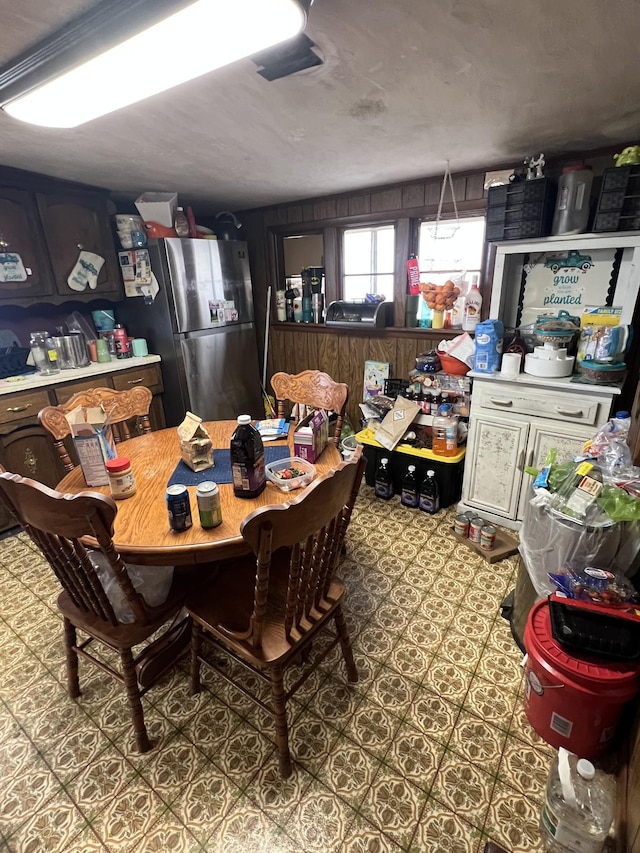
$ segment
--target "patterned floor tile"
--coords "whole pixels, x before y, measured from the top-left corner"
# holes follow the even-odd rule
[[[165,815],[145,836],[139,843],[128,849],[127,853],[167,853],[167,851],[180,851],[186,853],[201,853],[201,845],[187,827],[176,825],[172,818]]]
[[[494,790],[488,813],[485,832],[492,840],[513,853],[539,853],[543,848],[541,842],[539,828],[539,819],[540,807],[538,803],[530,801],[518,795],[516,790],[498,782]]]
[[[245,723],[236,728],[225,742],[220,744],[219,750],[211,756],[211,759],[219,768],[237,787],[244,789],[255,775],[258,770],[268,756],[274,759],[271,742]]]
[[[380,764],[379,759],[348,738],[343,736],[336,742],[330,755],[318,775],[318,779],[330,790],[350,805],[353,809],[358,810],[369,788],[379,769]]]
[[[380,625],[375,623],[369,623],[358,636],[357,640],[354,644],[355,651],[363,653],[381,663],[384,662],[391,652],[397,640],[396,634],[391,634],[387,629]]]
[[[472,679],[472,673],[459,667],[437,655],[433,658],[423,681],[422,686],[430,691],[438,694],[452,704],[462,705]]]
[[[516,703],[520,701],[514,693],[475,674],[470,684],[468,693],[463,704],[464,708],[485,720],[492,725],[505,731],[509,730],[511,719]]]
[[[46,802],[61,791],[61,784],[42,759],[37,756],[31,756],[29,760],[19,765],[5,765],[0,758],[0,767],[2,767],[2,778],[0,782],[0,831],[7,837],[11,836],[27,821],[35,817]]]
[[[453,627],[468,638],[473,639],[483,646],[490,636],[493,629],[493,618],[468,609],[464,601],[456,612],[456,620]]]
[[[307,790],[298,806],[291,812],[287,832],[305,853],[333,853],[341,848],[343,839],[357,814],[343,801],[328,790],[319,782],[315,782]]]
[[[552,755],[527,745],[515,738],[509,737],[506,743],[498,771],[498,776],[500,780],[510,787],[517,790],[528,799],[542,802],[547,778],[552,761]]]
[[[515,692],[519,689],[523,674],[519,660],[511,655],[500,651],[488,645],[478,665],[477,673],[486,680],[498,684],[504,688]]]
[[[447,627],[429,618],[420,612],[416,613],[408,626],[404,636],[413,643],[422,648],[424,652],[435,655],[447,631]]]
[[[197,775],[187,780],[178,796],[171,803],[170,812],[180,824],[189,827],[190,832],[203,844],[220,824],[221,820],[233,810],[242,796],[242,792],[211,762],[207,762]],[[168,822],[169,812],[164,815],[164,822]]]
[[[447,751],[438,770],[430,795],[431,799],[436,800],[480,831],[484,825],[495,779],[478,765],[472,764],[452,751]]]
[[[359,815],[351,826],[340,853],[398,853],[402,848],[396,845],[394,841]]]
[[[550,745],[537,734],[526,716],[522,699],[516,700],[508,736],[514,737],[528,745],[533,747],[551,757],[556,753],[555,748]]]
[[[123,788],[127,787],[134,779],[136,772],[133,767],[113,745],[110,745],[89,764],[80,769],[65,786],[67,793],[79,807],[90,821],[112,802]]]
[[[160,749],[151,750],[149,759],[139,770],[140,775],[159,796],[169,805],[177,798],[187,780],[196,776],[207,760],[203,753],[181,733],[179,733]]]
[[[420,821],[410,847],[411,853],[426,853],[432,851],[439,853],[476,853],[480,850],[481,836],[479,830],[435,800],[429,799],[426,804],[421,816]]]
[[[392,767],[413,784],[428,793],[431,789],[439,765],[445,750],[444,745],[438,741],[429,737],[405,722],[395,734],[391,746],[384,759],[385,763]]]
[[[425,792],[408,781],[394,769],[382,764],[359,811],[364,817],[387,835],[402,848],[408,847],[419,823],[421,811],[427,796]]]
[[[390,747],[394,737],[401,724],[401,720],[390,711],[381,707],[374,702],[365,700],[354,713],[353,717],[343,731],[346,735],[376,757],[382,759]]]
[[[399,717],[404,717],[418,689],[418,685],[415,680],[402,674],[389,666],[384,666],[379,669],[367,697],[376,702],[383,708]]]
[[[419,684],[423,681],[432,659],[433,653],[419,645],[400,639],[385,662],[385,668],[393,670],[406,678]]]
[[[309,774],[317,775],[333,752],[340,735],[338,729],[316,715],[310,709],[305,709],[289,727],[289,746],[294,761],[300,764]]]
[[[449,744],[449,748],[465,759],[479,766],[492,775],[496,775],[507,737],[507,733],[482,720],[468,712],[463,710],[458,718]]]
[[[131,782],[118,792],[118,796],[92,818],[91,827],[101,840],[117,851],[130,849],[141,842],[167,811],[167,807],[161,797],[152,790],[144,779],[135,775]]]
[[[10,838],[10,842],[16,844],[16,850],[20,853],[41,853],[41,851],[62,851],[69,848],[73,841],[87,826],[86,819],[70,798],[63,790],[53,796],[22,824],[14,837]]]
[[[460,713],[460,708],[449,702],[440,695],[426,689],[422,686],[416,693],[403,721],[423,733],[430,739],[436,740],[445,746],[449,741],[457,719]]]
[[[438,657],[442,658],[467,671],[474,672],[483,651],[483,643],[474,637],[470,637],[451,627],[446,633],[438,649]]]
[[[234,731],[243,723],[243,719],[225,704],[209,695],[207,701],[198,714],[192,716],[180,731],[208,757],[218,753],[222,744],[228,741]]]

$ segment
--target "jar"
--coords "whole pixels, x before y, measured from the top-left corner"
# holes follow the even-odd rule
[[[39,372],[45,375],[57,374],[60,370],[57,359],[58,355],[54,342],[48,331],[36,331],[31,333],[30,338],[30,347],[34,362]]]
[[[106,462],[106,467],[108,475],[110,488],[112,497],[117,500],[127,498],[135,494],[136,488],[130,461],[127,457],[117,457]]]

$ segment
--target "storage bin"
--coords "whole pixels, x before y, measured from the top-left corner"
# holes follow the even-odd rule
[[[556,185],[550,178],[538,178],[530,181],[522,181],[488,188],[486,240],[493,241],[542,237],[550,234],[554,211],[556,194]]]
[[[640,165],[619,166],[606,169],[603,175],[602,184],[593,226],[593,232],[640,230]]]

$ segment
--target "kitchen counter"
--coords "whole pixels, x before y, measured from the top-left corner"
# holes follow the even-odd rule
[[[621,388],[617,385],[600,385],[592,383],[572,381],[572,376],[555,378],[539,377],[524,373],[520,373],[516,378],[502,376],[499,372],[491,374],[471,370],[467,375],[469,378],[494,381],[498,383],[508,383],[513,385],[545,387],[551,389],[575,393],[580,392],[591,395],[615,396],[621,394]]]
[[[107,363],[92,362],[87,367],[62,370],[58,374],[44,375],[36,373],[11,377],[0,380],[0,395],[42,388],[76,380],[82,380],[114,373],[133,368],[145,366],[162,361],[159,355],[150,355],[142,357],[134,357],[126,359],[113,359]]]

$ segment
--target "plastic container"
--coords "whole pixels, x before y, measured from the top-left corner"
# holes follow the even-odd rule
[[[231,438],[230,445],[230,457],[234,495],[240,498],[254,498],[261,494],[266,485],[266,479],[263,442],[259,433],[251,423],[251,415],[240,415],[237,419],[237,426]]]
[[[313,480],[316,474],[316,470],[315,466],[300,457],[296,456],[283,459],[270,463],[265,466],[265,472],[267,480],[277,486],[284,491],[290,491],[305,487]],[[284,472],[290,471],[293,469],[300,472],[289,477],[283,477]]]
[[[402,482],[401,498],[401,502],[405,507],[414,508],[418,507],[419,498],[418,485],[415,465],[409,465]]]
[[[557,197],[552,226],[552,235],[565,235],[578,234],[586,231],[589,218],[591,189],[593,180],[593,173],[590,167],[586,167],[583,163],[566,165],[559,180]]]
[[[114,459],[109,460],[105,463],[109,481],[111,496],[115,499],[125,499],[135,494],[136,488],[134,477],[131,466],[130,459],[125,457],[117,457]]]
[[[524,643],[527,653],[525,676],[524,710],[530,723],[540,737],[555,748],[563,747],[587,758],[594,758],[610,751],[622,714],[627,703],[637,695],[640,684],[640,668],[637,663],[611,663],[565,651],[553,638],[548,603],[546,599],[535,604],[529,613],[524,633]]]
[[[474,332],[480,318],[482,302],[482,297],[477,284],[477,278],[476,276],[469,291],[465,298],[462,321],[462,330],[469,332]]]
[[[444,404],[439,407],[439,411],[438,415],[434,416],[432,426],[432,449],[435,455],[446,457],[453,457],[458,453],[457,440],[457,416],[451,414],[449,405]]]
[[[595,384],[610,384],[619,382],[623,380],[626,372],[626,364],[622,362],[616,363],[602,363],[591,360],[582,360],[580,363],[580,369],[583,379],[588,382]]]
[[[44,375],[48,375],[57,374],[60,370],[57,359],[58,355],[54,342],[48,331],[36,331],[31,333],[30,340],[30,348],[35,365],[40,373]]]
[[[419,492],[419,501],[418,505],[421,510],[429,514],[435,514],[439,511],[440,507],[439,489],[434,469],[429,469],[421,484]]]
[[[182,207],[177,207],[175,212],[174,225],[175,230],[178,237],[185,238],[189,237],[189,225],[187,217]]]
[[[375,496],[386,500],[391,498],[394,493],[393,479],[390,467],[390,459],[386,456],[381,457],[376,470],[374,485]]]
[[[464,376],[469,372],[470,368],[467,364],[456,358],[444,352],[438,351],[438,355],[440,360],[443,371],[451,375]]]
[[[614,816],[616,791],[614,778],[595,768],[588,760],[578,757],[562,747],[550,768],[540,820],[540,828],[544,849],[550,853],[602,853]]]

